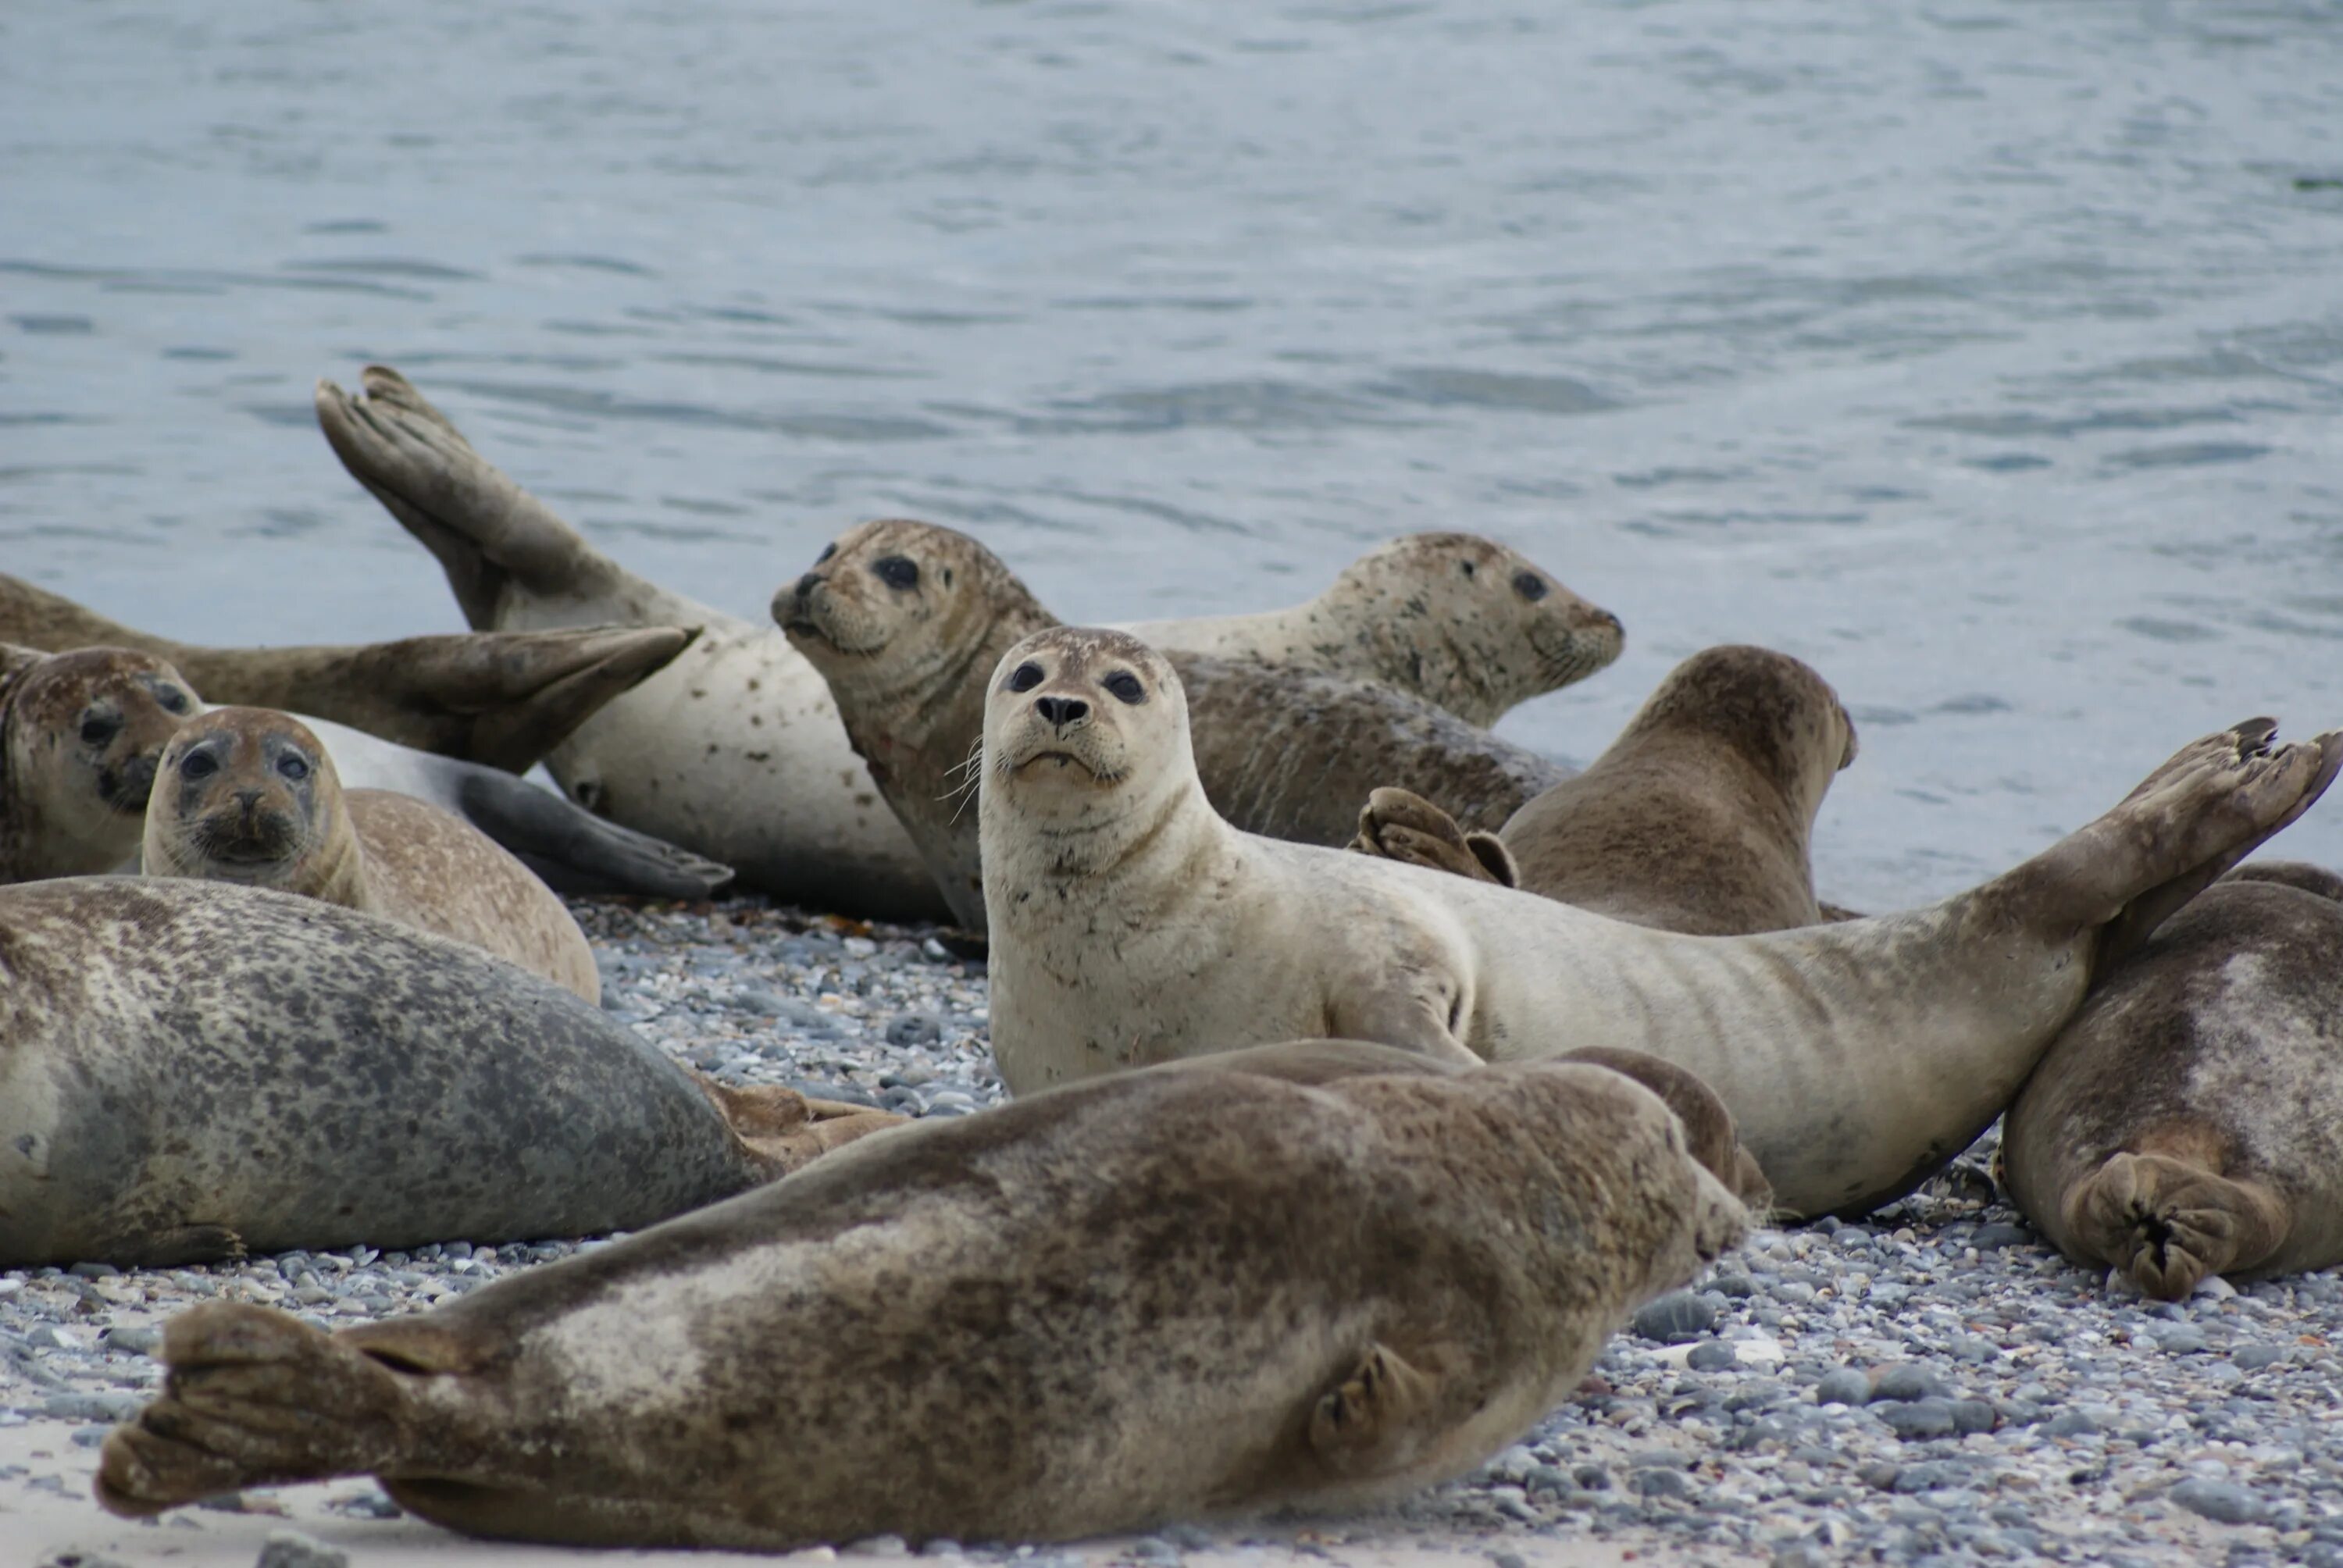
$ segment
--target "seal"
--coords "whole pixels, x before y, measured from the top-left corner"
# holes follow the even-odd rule
[[[293,716],[265,709],[228,707],[212,709],[182,727],[165,750],[146,811],[141,868],[149,876],[192,878],[270,888],[359,910],[478,947],[598,1003],[598,971],[587,937],[558,897],[520,863],[466,821],[409,795],[377,790],[343,790],[330,754],[316,735]]]
[[[369,366],[358,398],[322,380],[315,397],[320,427],[342,463],[440,563],[468,621],[476,628],[518,630],[595,625],[700,626],[702,634],[672,662],[600,709],[548,755],[546,766],[569,796],[592,812],[735,868],[742,885],[794,902],[878,918],[921,920],[949,916],[930,874],[850,748],[822,678],[774,628],[729,616],[641,579],[591,547],[558,515],[479,457],[452,424],[393,370]]]
[[[1473,725],[1485,728],[1522,701],[1584,679],[1614,663],[1624,646],[1620,618],[1570,591],[1550,574],[1501,543],[1462,532],[1430,532],[1402,537],[1381,545],[1343,569],[1325,591],[1302,605],[1249,615],[1147,621],[1124,628],[1157,648],[1252,659],[1351,678],[1378,681],[1420,697]]]
[[[578,1544],[779,1550],[860,1538],[1054,1541],[1202,1516],[1368,1505],[1469,1471],[1565,1399],[1634,1306],[1689,1277],[1744,1233],[1742,1206],[1687,1152],[1682,1125],[1657,1096],[1613,1070],[1579,1063],[1522,1064],[1468,1072],[1326,1072],[1322,1055],[1291,1081],[1254,1052],[1220,1070],[1139,1072],[864,1141],[769,1187],[561,1262],[502,1280],[436,1311],[327,1334],[268,1308],[206,1302],[166,1326],[164,1392],[106,1441],[95,1490],[106,1509],[139,1516],[241,1486],[372,1473],[409,1513],[474,1535]]]
[[[116,870],[134,858],[156,769],[168,739],[198,705],[178,671],[160,658],[128,648],[89,648],[55,655],[0,643],[0,883]]]
[[[16,578],[0,575],[0,640],[48,650],[113,645],[154,653],[168,661],[210,701],[315,713],[407,745],[518,772],[526,771],[596,710],[675,658],[697,634],[689,627],[608,627],[525,633],[428,635],[369,645],[231,648],[186,644],[139,632]]]
[[[1814,890],[1810,845],[1815,819],[1834,777],[1855,758],[1855,729],[1835,693],[1815,670],[1792,657],[1760,648],[1725,645],[1698,653],[1674,668],[1614,741],[1585,771],[1526,803],[1493,835],[1467,829],[1410,790],[1378,788],[1361,814],[1353,849],[1528,890],[1628,922],[1690,934],[1738,935],[1820,923],[1825,917]]]
[[[508,851],[554,890],[570,895],[626,894],[698,900],[707,898],[733,879],[732,869],[593,815],[553,789],[491,767],[404,747],[373,735],[308,715],[297,716],[328,749],[346,789],[389,790],[414,797],[465,819]]]
[[[1064,628],[1029,637],[991,675],[980,799],[996,1062],[1015,1092],[1265,1039],[1333,1033],[1466,1060],[1526,1060],[1582,1044],[1643,1051],[1692,1070],[1724,1099],[1782,1207],[1795,1214],[1865,1211],[1907,1191],[1969,1144],[2001,1111],[2083,999],[2092,973],[2313,801],[2343,766],[2343,737],[2278,746],[2274,720],[2254,720],[2192,743],[2111,811],[2006,875],[1925,910],[1750,936],[1698,939],[1633,926],[1549,900],[1410,866],[1242,834],[1212,811],[1197,781],[1181,682],[1166,660],[1125,633]]]
[[[978,826],[967,801],[983,729],[985,675],[1009,648],[1035,631],[1060,624],[1000,558],[974,538],[935,525],[892,518],[857,526],[830,544],[811,570],[774,596],[772,614],[793,646],[826,679],[850,742],[918,848],[961,926],[980,931],[985,922]],[[1213,808],[1246,830],[1302,842],[1340,846],[1356,830],[1355,805],[1373,786],[1396,780],[1451,802],[1473,828],[1494,827],[1569,769],[1480,731],[1421,699],[1370,682],[1241,659],[1171,652],[1190,699],[1197,768]]]
[[[2343,980],[2335,960],[2343,949],[2343,879],[2314,865],[2251,862],[2207,890],[2105,979],[2046,1054],[2006,1115],[2002,1142],[2003,1178],[2021,1210],[2072,1260],[2117,1270],[2150,1297],[2178,1301],[2211,1274],[2244,1278],[2343,1265]]]
[[[729,1090],[696,1077],[578,996],[471,948],[317,900],[220,882],[116,877],[63,879],[0,889],[0,948],[9,966],[0,994],[0,1269],[91,1261],[154,1267],[253,1251],[577,1236],[639,1227],[766,1181],[845,1141],[899,1119],[774,1089]]]

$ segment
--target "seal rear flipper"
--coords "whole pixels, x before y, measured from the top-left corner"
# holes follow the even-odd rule
[[[241,1487],[368,1473],[397,1463],[411,1448],[412,1402],[397,1372],[352,1345],[272,1309],[216,1302],[194,1307],[166,1324],[161,1357],[169,1370],[163,1394],[108,1436],[94,1488],[101,1504],[116,1514],[140,1516]]]
[[[1312,1408],[1308,1427],[1308,1444],[1331,1473],[1345,1479],[1358,1480],[1406,1472],[1417,1463],[1440,1434],[1435,1424],[1440,1379],[1409,1362],[1386,1344],[1374,1342],[1356,1363]]]
[[[620,580],[622,574],[558,516],[478,455],[454,425],[392,368],[369,365],[363,373],[361,396],[354,397],[329,381],[320,380],[315,393],[316,413],[325,437],[347,470],[439,561],[469,622],[477,628],[492,628],[508,588],[560,598]]]
[[[719,1110],[752,1160],[770,1180],[789,1174],[824,1153],[874,1132],[906,1124],[906,1117],[853,1103],[814,1099],[781,1086],[731,1087],[695,1072],[691,1078]]]
[[[1451,815],[1410,790],[1386,787],[1374,789],[1360,813],[1358,832],[1349,847],[1353,851],[1511,888],[1520,887],[1520,873],[1509,849],[1496,835],[1484,830],[1464,831]]]
[[[2208,1275],[2251,1269],[2275,1253],[2286,1238],[2289,1223],[2286,1205],[2259,1183],[2227,1178],[2197,1162],[2167,1155],[2118,1152],[2070,1189],[2063,1203],[2065,1224],[2080,1249],[2126,1272],[2145,1294],[2165,1300],[2181,1300]]]
[[[476,827],[517,857],[557,891],[574,894],[626,893],[689,900],[707,898],[733,879],[731,868],[596,816],[561,796],[507,774],[484,769],[465,774],[456,794],[463,815]]]

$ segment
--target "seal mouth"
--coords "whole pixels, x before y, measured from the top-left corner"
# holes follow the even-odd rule
[[[266,813],[248,822],[237,817],[211,817],[200,821],[188,837],[206,860],[218,865],[249,868],[283,860],[298,848],[298,837],[290,821],[279,813]]]
[[[1046,763],[1055,763],[1055,772],[1061,772],[1069,767],[1079,769],[1091,781],[1103,785],[1118,784],[1124,776],[1120,771],[1103,770],[1091,760],[1069,750],[1052,748],[1035,751],[1011,763],[1008,772],[1021,778],[1031,776],[1031,771]]]
[[[830,651],[849,657],[868,658],[883,651],[886,645],[882,642],[865,646],[851,646],[842,642],[826,628],[802,613],[793,612],[779,623],[785,635],[794,640],[800,639],[818,643]]]

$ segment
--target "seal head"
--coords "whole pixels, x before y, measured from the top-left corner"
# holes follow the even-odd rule
[[[194,877],[304,894],[356,908],[367,907],[362,889],[363,862],[333,763],[317,737],[296,718],[271,709],[225,708],[211,710],[181,729],[165,752],[146,815],[141,861],[150,875]]]
[[[0,645],[0,881],[109,871],[126,863],[137,849],[139,826],[165,745],[200,704],[176,668],[156,656],[125,648],[96,648],[49,656]]]
[[[1014,796],[1020,818],[1048,840],[1059,869],[1113,860],[1202,794],[1191,751],[1185,691],[1166,659],[1135,638],[1115,630],[1061,627],[1039,633],[1014,646],[993,669],[985,737],[985,789]]]

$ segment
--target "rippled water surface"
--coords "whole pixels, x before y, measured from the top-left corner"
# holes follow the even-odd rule
[[[1595,753],[1671,663],[1708,642],[1758,639],[1814,661],[1846,697],[1865,745],[1824,811],[1817,850],[1825,894],[1874,906],[1951,890],[2093,815],[2188,736],[2260,710],[2308,730],[2343,711],[2343,5],[691,5],[211,4],[15,6],[0,21],[0,565],[154,629],[222,642],[367,638],[461,625],[435,564],[339,470],[311,423],[309,383],[379,358],[404,367],[497,461],[644,573],[747,615],[852,520],[906,512],[979,533],[1069,619],[1135,618],[1291,602],[1383,535],[1440,526],[1503,538],[1626,619],[1631,649],[1613,670],[1510,716],[1506,733],[1568,758]],[[2342,799],[2281,841],[2289,851],[2343,864]]]

